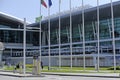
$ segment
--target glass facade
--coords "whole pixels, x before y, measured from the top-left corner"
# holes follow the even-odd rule
[[[7,61],[8,60],[9,62],[9,58],[12,57],[23,57],[23,24],[20,23],[20,24],[16,22],[17,23],[11,22],[10,23],[7,19],[4,21],[1,20],[5,18],[0,18],[0,41],[4,43],[5,45],[5,49],[3,55],[2,53],[3,58],[2,56],[3,61]],[[27,30],[26,33],[26,42],[27,46],[39,46],[39,32],[37,31]],[[26,56],[28,57],[32,57],[35,52],[33,51],[30,50],[32,49],[27,49]]]
[[[0,33],[0,38],[2,42],[7,43],[23,43],[23,30],[18,30],[21,29],[17,27],[19,26],[7,26],[4,24],[5,25],[1,24],[0,25],[0,30],[1,28]],[[38,39],[39,34],[35,32],[26,31],[28,32],[25,34],[27,34],[26,41],[27,44],[34,44],[38,45],[39,43],[39,37]],[[17,30],[12,30],[15,29]]]
[[[90,41],[97,40],[97,29],[96,24],[97,26],[97,21],[89,21],[91,22],[86,22],[85,27],[85,41]],[[100,40],[109,39],[113,38],[110,36],[112,36],[111,32],[112,30],[110,29],[112,29],[111,25],[112,27],[111,23],[111,19],[107,19],[103,20],[100,20]],[[72,39],[73,43],[78,42],[82,42],[82,24],[78,23],[74,24],[73,22],[72,29]],[[69,24],[67,27],[67,25],[65,26],[60,26],[62,27],[61,30],[61,35],[60,33],[61,37],[61,42],[62,44],[67,43],[69,43],[70,39],[69,41],[70,32],[69,29]],[[56,28],[52,30],[51,31],[51,36],[50,34],[51,38],[51,45],[58,44],[59,34],[58,30],[58,26],[53,25],[56,27]],[[120,34],[120,18],[118,17],[119,18],[114,18],[115,25],[115,29],[114,34],[115,32],[115,38],[119,38]],[[65,24],[66,24],[66,22],[62,23]],[[46,34],[48,34],[47,32],[46,30]],[[52,24],[51,27],[53,26]],[[78,20],[77,18],[76,20]]]
[[[105,53],[104,52],[112,54],[113,52],[112,46],[113,46],[112,42],[113,42],[112,28],[112,24],[111,9],[110,4],[106,4],[108,5],[104,8],[100,8],[99,13],[99,29],[100,49],[101,53]],[[93,7],[95,8],[90,8],[85,10],[84,16],[85,24],[84,22],[85,32],[84,30],[85,38],[85,52],[86,54],[90,54],[94,52],[97,53],[98,37],[98,29],[97,12],[97,7]],[[76,49],[77,47],[82,50],[83,48],[83,32],[82,15],[81,10],[79,10],[75,12],[73,10],[72,15],[72,39],[73,55],[76,54],[83,54],[83,52],[78,51],[78,52],[74,50],[74,48]],[[70,14],[64,14],[66,15],[61,15],[60,20],[61,24],[60,34],[61,46],[61,54],[63,53],[64,55],[69,54],[70,56]],[[51,18],[50,21],[50,28],[51,26],[50,33],[50,41],[51,55],[52,53],[52,49],[56,49],[55,55],[57,54],[58,56],[59,38],[59,18],[57,17],[55,18]],[[118,5],[113,6],[114,12],[114,27],[115,45],[116,47],[120,45],[120,16],[119,11],[116,10],[120,7],[120,4],[116,4]],[[45,33],[45,39],[41,39],[46,41],[44,45],[45,45],[45,49],[43,45],[43,50],[47,49],[48,51],[48,20],[46,20],[42,22],[42,26],[43,30]],[[94,51],[87,51],[87,49],[92,48],[90,47],[94,47]],[[64,50],[62,52],[62,49],[65,49],[69,51],[68,52],[64,52]],[[118,52],[116,48],[116,53],[119,53],[119,50]],[[108,49],[109,48],[111,49]],[[54,50],[53,51],[54,53]],[[47,54],[48,56],[48,53]]]

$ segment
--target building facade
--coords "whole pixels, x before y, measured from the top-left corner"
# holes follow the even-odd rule
[[[24,21],[20,19],[10,15],[0,12],[0,41],[3,42],[5,48],[2,59],[7,63],[16,64],[21,61],[22,61],[23,55],[23,31]],[[39,42],[38,43],[39,39],[38,41],[39,38],[36,38],[39,36],[38,31],[32,30],[27,30],[26,33],[26,37],[27,35],[26,40],[27,50],[33,50],[34,46],[38,45],[36,46],[38,46]],[[28,57],[33,55],[33,52],[26,52],[26,56],[28,56]],[[27,24],[30,24],[28,21]],[[36,47],[35,48],[36,50]]]
[[[48,18],[50,19],[45,19],[41,21],[41,31],[42,29],[41,38],[41,57],[44,65],[55,66],[95,66],[96,64],[100,66],[113,66],[114,64],[119,65],[120,65],[120,61],[119,63],[120,57],[120,13],[119,8],[120,10],[120,1],[116,1],[118,2],[114,2],[111,6],[111,3],[106,4],[95,7],[88,8],[83,10],[80,9],[69,11],[66,13],[62,13],[59,15]],[[6,20],[6,16],[8,15],[0,14],[0,36],[1,34],[0,38],[2,42],[4,42],[5,46],[5,50],[4,52],[3,59],[11,63],[16,63],[16,59],[18,62],[23,59],[23,21],[14,18],[9,16]],[[34,29],[31,30],[27,29],[27,47],[26,54],[27,58],[27,63],[32,63],[32,58],[34,54],[38,54],[39,56],[39,31],[38,31]],[[39,28],[40,23],[31,23],[33,24],[28,24],[27,27],[35,27]],[[98,61],[98,57],[99,59],[99,64]],[[71,17],[70,15],[71,12]],[[113,17],[112,15],[113,12]],[[84,26],[84,31],[83,29]]]
[[[107,66],[120,65],[120,61],[119,63],[120,57],[120,23],[120,11],[118,10],[120,7],[120,1],[118,1],[116,2],[89,8],[83,10],[81,9],[76,10],[72,10],[70,15],[70,11],[69,11],[66,13],[62,13],[52,17],[43,20],[41,25],[42,27],[42,58],[45,64],[49,64],[49,62],[51,66],[59,65],[66,66],[90,66],[94,66],[97,64],[98,64],[101,66]],[[33,23],[35,24],[31,24],[32,27],[39,26],[39,23]],[[99,64],[98,62],[98,57],[99,59]],[[49,30],[49,26],[50,24],[50,28]],[[84,30],[83,32],[83,28],[84,26]],[[50,35],[50,40],[49,38]],[[84,42],[83,40],[84,37]],[[83,22],[84,20],[84,24]],[[99,26],[99,30],[98,28]],[[84,50],[85,48],[85,52]]]

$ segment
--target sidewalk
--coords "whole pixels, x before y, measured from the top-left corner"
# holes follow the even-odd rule
[[[34,75],[30,73],[22,74],[21,74],[17,72],[15,73],[11,71],[4,71],[0,70],[0,75],[7,76],[20,77],[44,77],[41,75]]]
[[[120,78],[120,73],[56,73],[52,72],[54,73],[50,72],[45,72],[42,74],[50,75],[54,75],[67,76],[77,76],[90,77],[100,77],[113,78]]]
[[[53,75],[66,76],[77,76],[90,77],[100,77],[113,78],[120,78],[120,73],[63,73],[49,72],[42,72],[41,75],[33,75],[30,73],[26,73],[25,75],[23,74],[16,73],[5,71],[0,71],[0,75],[8,76],[19,77],[40,77],[46,75]]]

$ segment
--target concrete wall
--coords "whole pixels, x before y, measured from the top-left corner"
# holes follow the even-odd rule
[[[110,59],[112,58],[108,56],[106,57],[100,57],[100,66],[113,66],[113,59]],[[86,66],[95,66],[97,63],[97,57],[93,56],[88,56],[90,57],[86,57],[85,64],[86,62]],[[72,60],[74,61],[72,61],[73,63],[72,62],[73,66],[83,66],[83,57],[79,56],[74,56]],[[64,66],[70,66],[71,65],[70,56],[62,56],[61,61],[61,65]],[[21,57],[16,57],[12,58],[6,59],[8,60],[6,61],[12,64],[18,64],[19,62],[23,62],[23,58]],[[51,66],[59,66],[59,57],[56,56],[52,57],[51,55]],[[43,63],[44,66],[48,66],[49,64],[49,57],[47,56],[48,57],[43,57],[42,55],[42,59],[41,59]],[[32,64],[33,62],[33,58],[31,57],[27,57],[26,60],[26,64]],[[117,64],[119,67],[120,64],[119,57],[117,60]]]

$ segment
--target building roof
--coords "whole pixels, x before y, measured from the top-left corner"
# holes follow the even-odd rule
[[[99,8],[99,13],[100,19],[107,19],[111,17],[111,6],[110,8],[111,4],[109,2],[108,4],[100,5]],[[94,7],[86,9],[84,11],[85,18],[85,21],[92,21],[97,20],[97,7]],[[115,17],[120,17],[120,11],[117,9],[120,9],[120,1],[115,1],[117,2],[113,2],[114,16]],[[72,14],[72,19],[75,19],[73,18],[78,16],[76,15],[81,15],[82,14],[82,10],[80,9],[81,10],[73,11]],[[70,14],[71,13],[66,13],[61,15],[61,19],[69,18]],[[54,21],[58,20],[59,16],[60,15],[53,17],[50,18],[51,22]],[[27,26],[35,27],[38,27],[39,25],[39,21],[38,23],[34,23]],[[42,19],[42,23],[47,23],[48,21],[48,19],[44,19],[43,21]],[[82,17],[81,20],[82,22]]]
[[[22,25],[24,24],[24,20],[21,19],[11,15],[1,12],[0,13],[0,23],[4,23],[2,24],[7,23],[9,23],[14,25],[15,24],[19,25],[17,24]],[[30,22],[28,22],[26,23],[30,24]]]

